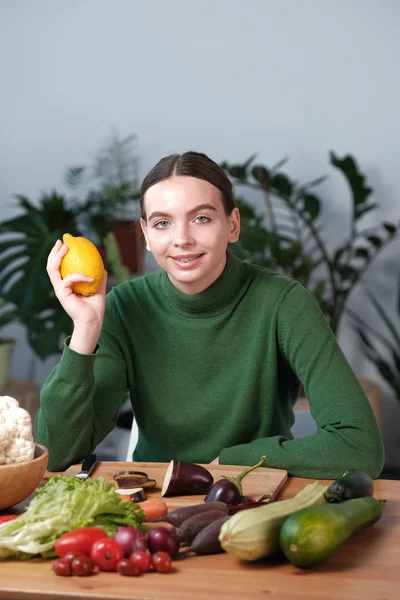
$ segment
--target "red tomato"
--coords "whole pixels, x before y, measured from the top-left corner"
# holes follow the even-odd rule
[[[71,569],[73,574],[79,576],[88,576],[94,573],[95,566],[92,560],[86,556],[82,555],[73,559],[71,565]]]
[[[89,556],[94,543],[99,540],[108,537],[106,532],[100,528],[92,527],[86,527],[72,530],[62,535],[55,543],[55,550],[58,556],[62,557],[66,554],[72,552],[77,552],[84,555]]]
[[[16,519],[19,515],[15,515],[9,514],[11,515],[0,515],[0,525],[6,522]]]
[[[103,571],[116,571],[117,563],[124,558],[124,551],[115,539],[108,538],[96,541],[93,545],[90,556],[94,563]]]
[[[151,559],[152,565],[156,572],[161,573],[167,573],[171,571],[172,567],[172,563],[171,558],[168,553],[163,551],[159,551],[151,555]]]
[[[134,567],[138,568],[141,573],[149,572],[151,563],[151,558],[150,554],[146,551],[135,551],[129,556],[129,561]]]

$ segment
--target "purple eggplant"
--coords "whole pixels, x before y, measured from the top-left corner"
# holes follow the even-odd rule
[[[161,496],[181,495],[202,494],[206,494],[210,489],[213,483],[213,477],[207,469],[198,464],[181,462],[181,461],[172,460],[168,466],[164,479],[161,492]]]
[[[234,505],[242,503],[244,500],[243,498],[241,482],[246,475],[257,468],[264,465],[266,458],[264,455],[258,463],[244,470],[236,477],[224,477],[216,482],[211,488],[206,497],[204,502],[222,501],[229,505]]]

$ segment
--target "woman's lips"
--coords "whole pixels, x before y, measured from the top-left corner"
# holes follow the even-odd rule
[[[187,255],[171,256],[173,261],[179,268],[187,270],[193,268],[197,266],[203,254],[190,254],[192,255]]]

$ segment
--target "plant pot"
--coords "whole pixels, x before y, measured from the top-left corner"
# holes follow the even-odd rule
[[[5,340],[0,340],[0,394],[7,388],[10,378],[11,364],[13,351],[15,346],[16,341],[9,339],[10,340],[3,339]]]
[[[142,269],[143,261],[144,239],[141,231],[139,222],[130,220],[118,220],[110,223],[110,229],[114,234],[118,243],[122,261],[132,274],[140,273]]]

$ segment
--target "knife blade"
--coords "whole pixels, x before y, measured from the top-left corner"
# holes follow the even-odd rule
[[[83,460],[81,471],[77,473],[75,477],[85,480],[88,479],[93,469],[97,462],[97,458],[96,454],[90,454]]]

